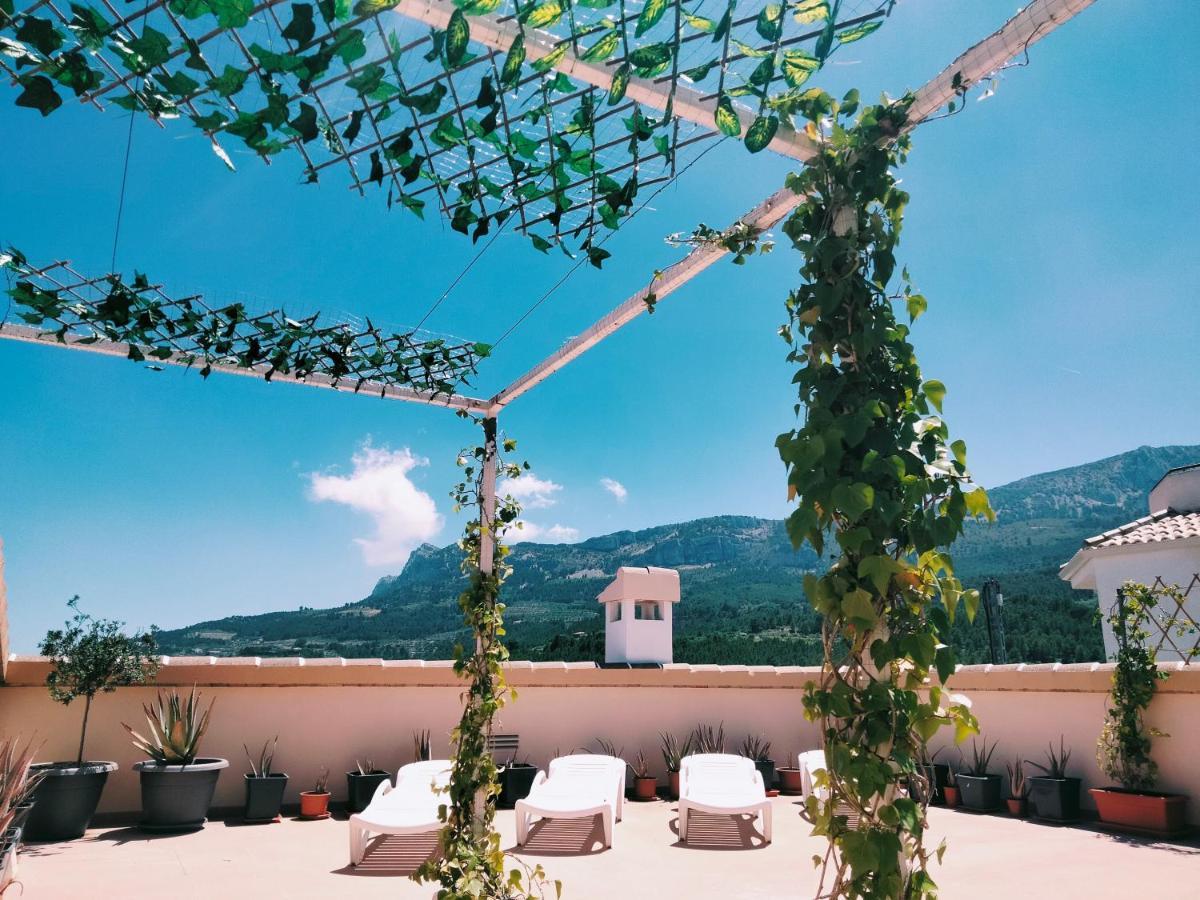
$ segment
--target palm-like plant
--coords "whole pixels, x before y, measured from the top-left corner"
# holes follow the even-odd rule
[[[767,740],[762,735],[748,735],[743,741],[741,747],[741,755],[755,761],[763,761],[770,760],[770,756],[771,742]]]
[[[149,728],[150,738],[144,737],[132,729],[128,724],[122,723],[132,737],[135,747],[149,756],[159,765],[189,765],[197,758],[199,742],[208,728],[213,701],[205,709],[201,710],[194,685],[190,694],[185,700],[175,690],[165,693],[160,691],[153,706],[144,704],[143,708]]]
[[[667,772],[680,772],[682,759],[692,752],[693,739],[690,734],[682,743],[672,734],[665,732],[660,732],[661,750]]]
[[[725,735],[722,721],[716,729],[709,725],[701,724],[697,725],[692,734],[691,742],[696,752],[705,754],[714,753],[725,753]]]

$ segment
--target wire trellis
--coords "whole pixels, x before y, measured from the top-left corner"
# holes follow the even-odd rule
[[[89,345],[103,341],[126,346],[126,356],[136,362],[200,365],[200,374],[206,378],[214,368],[233,368],[259,373],[268,381],[277,374],[301,381],[317,375],[334,387],[345,382],[357,389],[386,391],[390,387],[408,388],[435,397],[451,395],[476,372],[479,361],[491,352],[487,344],[455,341],[417,331],[386,331],[369,322],[327,321],[318,313],[292,319],[283,309],[252,313],[241,301],[216,307],[198,295],[174,298],[140,272],[127,282],[120,274],[87,277],[62,260],[43,267],[32,266],[18,250],[0,252],[0,265],[14,277],[8,291],[20,320],[62,343]]]
[[[305,180],[313,183],[335,169],[345,170],[354,191],[385,190],[388,202],[422,216],[432,203],[457,231],[478,239],[513,222],[542,252],[571,241],[598,266],[605,256],[594,247],[598,230],[615,230],[634,207],[639,191],[676,175],[680,153],[716,134],[742,137],[749,150],[778,149],[801,139],[790,128],[809,79],[839,46],[866,37],[881,25],[894,0],[753,0],[738,7],[734,0],[363,0],[319,0],[315,3],[247,0],[150,0],[123,14],[108,0],[62,8],[53,0],[33,0],[21,11],[0,0],[0,67],[20,91],[15,103],[50,115],[69,93],[98,108],[110,103],[161,120],[184,117],[204,133],[221,159],[233,166],[228,137],[267,161],[289,149],[299,153]]]

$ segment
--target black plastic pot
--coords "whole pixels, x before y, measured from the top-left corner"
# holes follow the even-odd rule
[[[929,804],[939,806],[944,805],[945,801],[944,790],[948,783],[949,771],[949,765],[936,763],[929,765],[918,765],[919,772],[927,781],[930,794]],[[911,795],[916,799],[918,794],[918,790],[915,780],[910,780],[909,789]]]
[[[497,774],[501,790],[497,803],[499,807],[507,809],[513,808],[517,800],[523,799],[528,796],[537,773],[536,767],[526,763],[514,763],[506,766]]]
[[[991,811],[1001,807],[1001,776],[995,775],[974,776],[958,773],[957,782],[960,789],[962,807],[977,811]]]
[[[228,760],[216,758],[199,758],[189,765],[160,765],[150,760],[137,763],[133,768],[140,773],[142,808],[142,817],[138,827],[145,831],[158,832],[194,831],[203,828],[221,770],[228,766]]]
[[[770,790],[774,789],[776,778],[776,765],[774,761],[770,760],[755,760],[755,767],[762,777],[765,789]]]
[[[245,775],[246,798],[244,820],[249,823],[272,822],[280,813],[284,794],[288,780],[288,775],[284,773],[273,773],[265,776]]]
[[[1081,780],[1077,778],[1055,778],[1040,776],[1027,778],[1028,787],[1028,813],[1035,818],[1058,822],[1072,822],[1079,818]]]
[[[74,763],[58,762],[33,765],[33,770],[45,773],[35,792],[33,810],[29,813],[23,832],[25,841],[62,841],[80,838],[87,829],[99,803],[109,773],[118,769],[116,762],[87,762],[82,767]]]
[[[350,813],[362,812],[369,804],[380,784],[389,778],[388,773],[381,770],[373,770],[368,773],[346,772],[348,789],[347,806]]]
[[[34,807],[34,803],[32,801],[15,807],[14,814],[9,826],[22,834],[26,823]]]

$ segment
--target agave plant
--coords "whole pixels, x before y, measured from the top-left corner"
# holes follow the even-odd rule
[[[634,763],[629,764],[636,778],[647,778],[651,777],[650,765],[643,752],[639,749],[637,752]]]
[[[33,759],[41,745],[35,746],[31,739],[22,750],[19,746],[19,738],[0,739],[0,837],[5,834],[18,813],[18,809],[30,801],[44,773],[39,771],[30,771]]]
[[[598,738],[594,740],[596,745],[599,749],[601,754],[617,758],[623,758],[623,748],[618,749],[612,741],[604,738]]]
[[[694,750],[698,753],[725,753],[725,735],[722,721],[716,729],[709,725],[701,724],[697,725],[692,734],[691,740]]]
[[[998,743],[994,741],[989,749],[985,738],[982,749],[976,741],[972,740],[972,757],[971,761],[960,774],[977,777],[983,777],[989,775],[990,761]]]
[[[755,761],[763,761],[770,760],[770,756],[771,742],[767,740],[761,735],[748,735],[743,741],[741,747],[741,755]]]
[[[205,709],[200,708],[196,690],[194,685],[190,694],[185,700],[174,689],[167,693],[159,692],[154,707],[144,704],[143,708],[150,731],[150,738],[144,737],[132,729],[128,724],[122,723],[133,739],[134,746],[147,755],[159,765],[189,765],[197,758],[199,742],[208,728],[213,702]]]
[[[422,731],[414,731],[412,736],[414,756],[417,761],[429,761],[431,758],[431,743],[429,730]]]
[[[1025,798],[1028,792],[1028,788],[1022,760],[1018,758],[1011,763],[1006,763],[1006,767],[1008,772],[1010,783],[1010,793],[1012,798],[1019,799]]]
[[[1054,750],[1052,743],[1049,744],[1047,754],[1047,764],[1043,765],[1039,763],[1027,760],[1026,762],[1045,773],[1045,777],[1056,779],[1064,779],[1066,775],[1066,767],[1069,761],[1072,751],[1065,747],[1065,738],[1060,735],[1060,747],[1058,752]]]
[[[317,777],[314,782],[313,788],[311,793],[320,794],[328,793],[329,770],[328,767],[322,766]]]
[[[666,732],[660,732],[661,750],[667,772],[679,772],[681,767],[682,759],[691,754],[693,741],[691,734],[681,743],[674,735]]]
[[[264,742],[263,747],[259,754],[257,765],[245,742],[243,747],[251,768],[251,776],[255,778],[266,778],[272,774],[273,761],[278,741],[278,734],[273,741]]]

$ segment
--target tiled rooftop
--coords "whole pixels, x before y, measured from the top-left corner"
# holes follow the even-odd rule
[[[377,838],[360,868],[348,866],[348,825],[343,819],[303,822],[285,818],[280,824],[257,826],[218,821],[193,834],[150,837],[130,828],[93,829],[80,841],[27,847],[21,858],[22,900],[58,900],[99,896],[135,900],[169,895],[175,900],[252,897],[322,898],[349,897],[429,898],[434,890],[405,878],[433,847],[432,837]],[[811,837],[794,798],[775,799],[775,841],[764,848],[749,821],[698,816],[693,825],[694,844],[685,846],[676,840],[674,802],[628,803],[611,851],[599,850],[599,826],[567,821],[536,826],[522,858],[529,864],[542,863],[551,878],[562,878],[564,900],[610,900],[615,897],[756,900],[813,897],[817,881],[810,858],[824,849],[823,839]],[[932,809],[930,847],[947,837],[950,845],[944,864],[933,871],[944,897],[986,900],[1024,896],[1065,900],[1144,896],[1184,896],[1200,870],[1200,843],[1153,843],[1079,827],[1052,827],[996,816]],[[505,848],[514,847],[514,814],[501,811],[497,819]]]
[[[1175,512],[1168,510],[1152,514],[1085,540],[1083,549],[1095,549],[1137,544],[1157,543],[1189,538],[1200,538],[1200,512]]]

